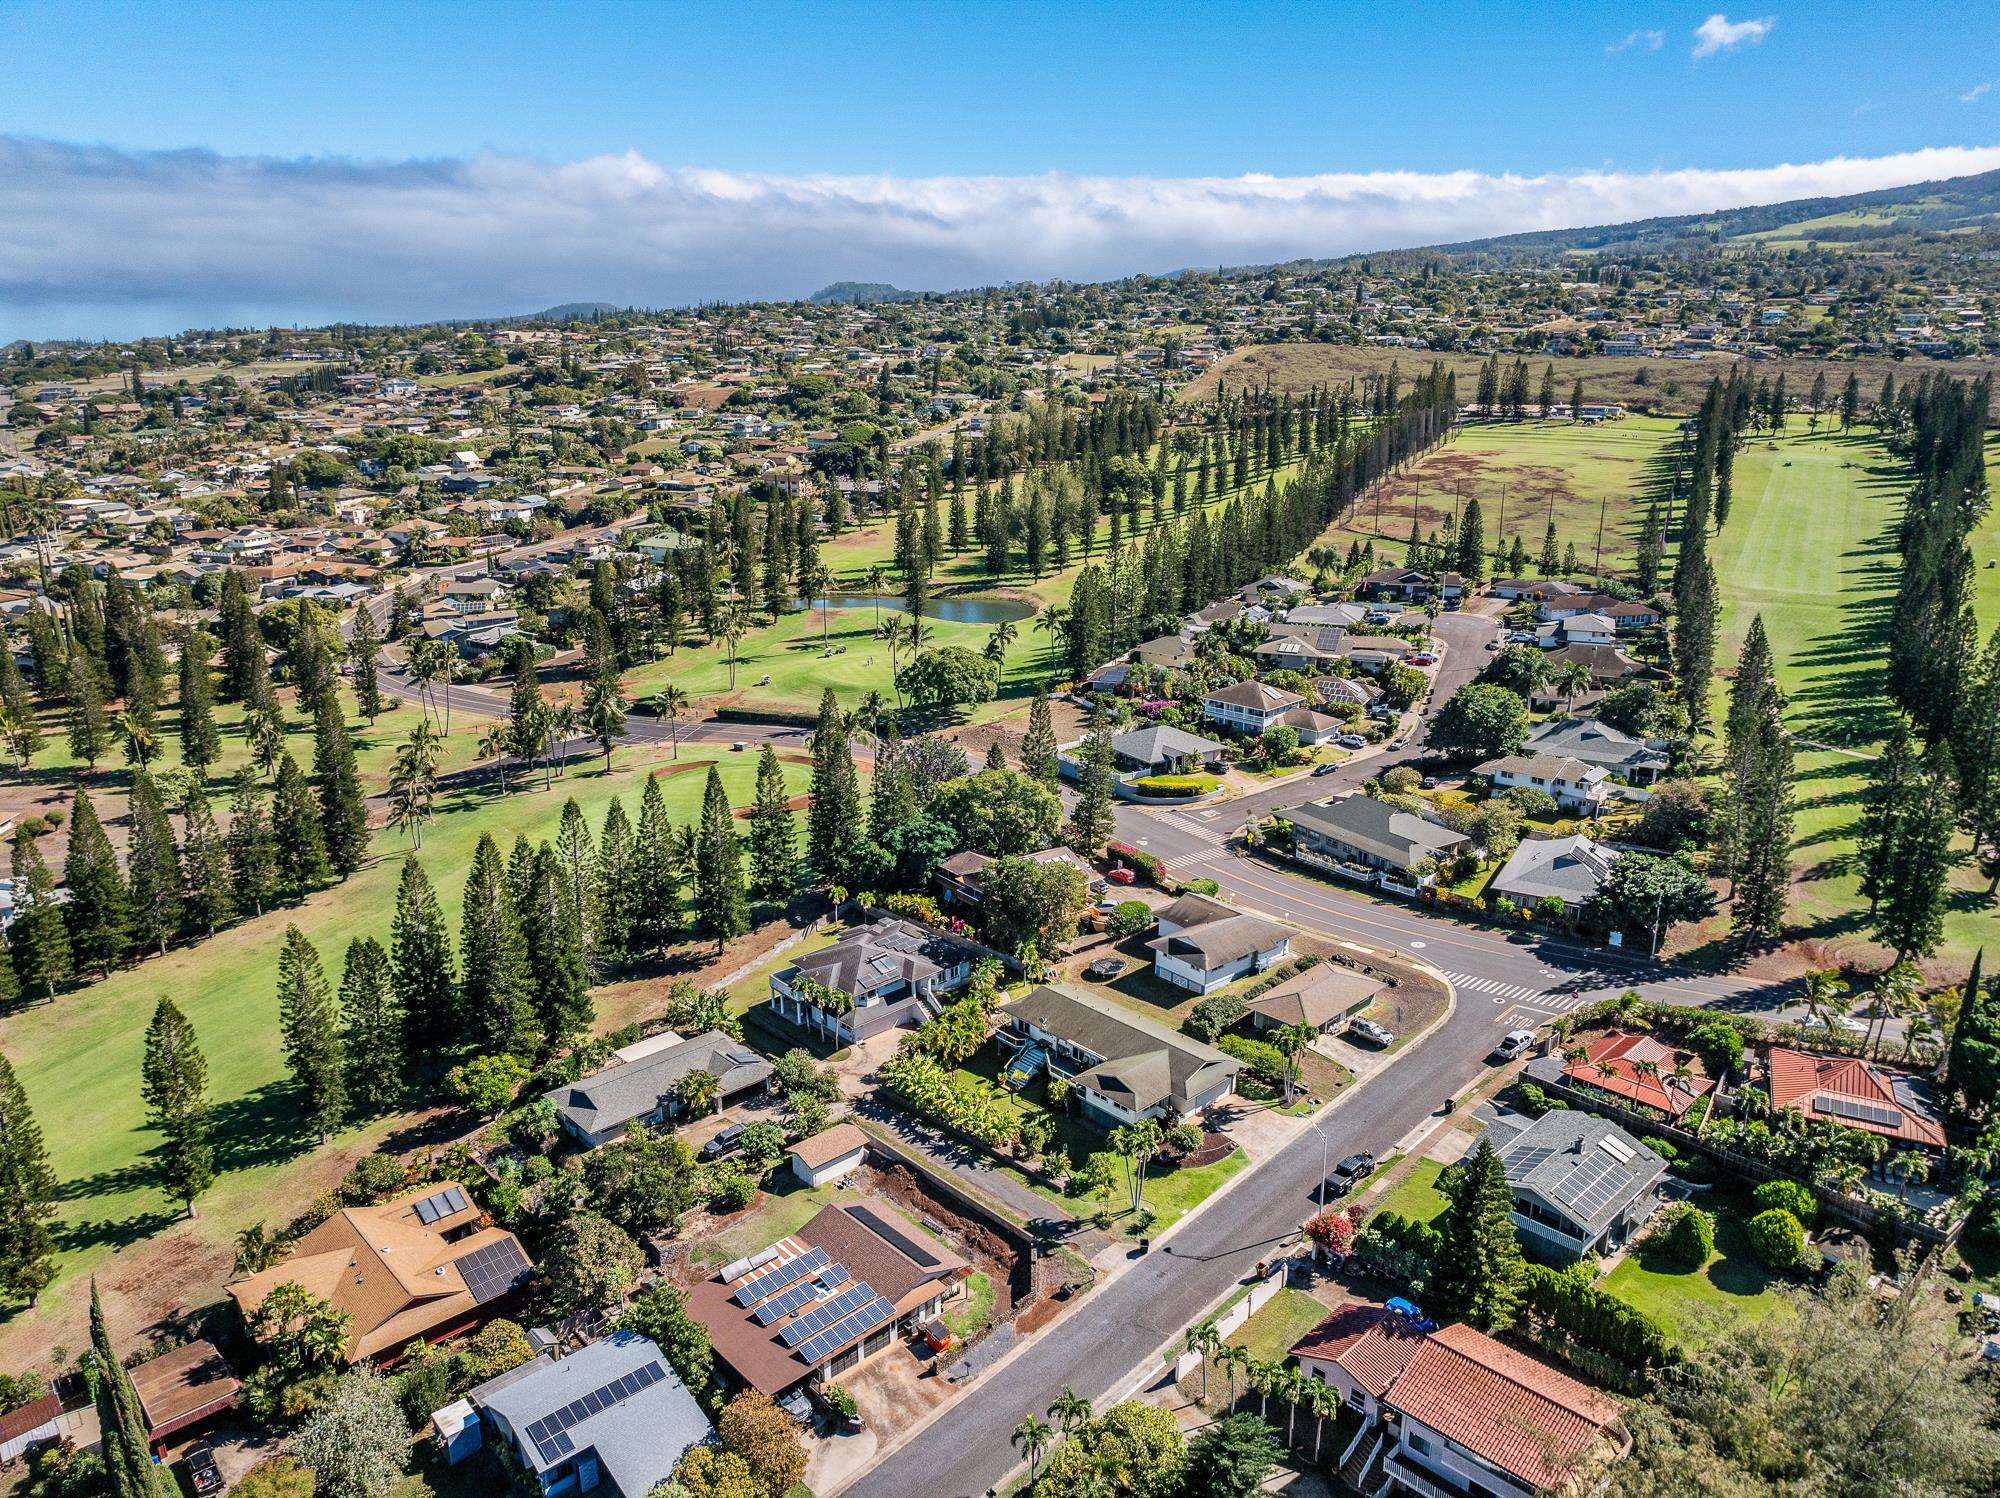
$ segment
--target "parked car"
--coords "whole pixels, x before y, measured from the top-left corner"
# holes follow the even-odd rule
[[[1426,790],[1435,789],[1438,783],[1435,776],[1427,775],[1423,775],[1420,781],[1420,788]]]
[[[700,1147],[699,1154],[702,1159],[709,1160],[720,1159],[733,1152],[739,1147],[746,1126],[740,1124],[729,1124]]]
[[[1337,737],[1335,741],[1338,746],[1352,750],[1364,748],[1368,742],[1364,736],[1354,733],[1347,733]]]
[[[1312,776],[1316,778],[1333,773],[1339,768],[1337,764],[1331,763],[1322,763],[1313,769]]]
[[[1092,962],[1085,968],[1085,976],[1095,981],[1106,982],[1116,978],[1123,972],[1124,966],[1122,960],[1114,956],[1106,956]]]
[[[1348,1033],[1379,1047],[1384,1047],[1392,1043],[1395,1038],[1393,1032],[1377,1022],[1364,1018],[1356,1018],[1348,1025]]]
[[[1374,625],[1385,625],[1391,623],[1394,616],[1390,611],[1377,609],[1369,612],[1365,617],[1365,622]]]
[[[182,1456],[192,1491],[200,1498],[223,1491],[225,1484],[211,1448],[205,1443],[199,1443],[188,1449]]]
[[[1330,1192],[1335,1195],[1345,1194],[1359,1181],[1363,1180],[1376,1168],[1376,1156],[1366,1151],[1349,1155],[1337,1162],[1330,1173],[1326,1183]]]
[[[1504,1035],[1491,1053],[1492,1059],[1502,1063],[1514,1060],[1527,1051],[1535,1042],[1535,1032],[1528,1029],[1515,1029]]]
[[[1866,1036],[1870,1030],[1870,1025],[1850,1015],[1836,1016],[1833,1022],[1834,1028],[1846,1034],[1856,1036]],[[1823,1028],[1822,1022],[1815,1016],[1808,1014],[1797,1021],[1801,1029],[1808,1030]]]
[[[1533,631],[1521,630],[1516,630],[1509,633],[1508,637],[1509,643],[1522,644],[1538,644],[1538,637]]]
[[[1395,710],[1382,703],[1376,703],[1366,708],[1366,715],[1371,719],[1379,721],[1386,721],[1394,717]]]
[[[1427,651],[1413,653],[1408,659],[1409,663],[1414,666],[1428,666],[1436,664],[1438,658],[1434,653]]]
[[[1124,866],[1118,866],[1107,871],[1106,877],[1109,882],[1123,886],[1130,886],[1136,884],[1136,875],[1132,869]]]

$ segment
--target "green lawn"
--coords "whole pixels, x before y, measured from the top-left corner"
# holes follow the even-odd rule
[[[1283,1360],[1295,1343],[1329,1314],[1329,1307],[1306,1292],[1281,1287],[1271,1299],[1226,1339],[1229,1345],[1246,1348],[1260,1362]]]
[[[1697,1197],[1697,1203],[1716,1217],[1716,1254],[1705,1268],[1696,1272],[1666,1257],[1650,1238],[1618,1263],[1602,1282],[1602,1288],[1659,1319],[1678,1333],[1686,1334],[1700,1318],[1718,1311],[1753,1317],[1766,1316],[1776,1303],[1771,1277],[1752,1254],[1742,1226],[1754,1210],[1747,1197],[1710,1193]]]
[[[254,1220],[282,1223],[318,1188],[304,1158],[315,1146],[299,1129],[296,1105],[285,1076],[276,1021],[275,962],[285,929],[295,923],[314,941],[336,986],[347,945],[364,934],[386,940],[406,842],[400,835],[379,831],[372,860],[347,881],[294,907],[275,910],[211,939],[121,971],[107,980],[0,1018],[0,1047],[12,1061],[39,1119],[63,1193],[58,1224],[63,1249],[57,1283],[43,1301],[58,1317],[73,1310],[77,1278],[174,1224],[177,1214],[157,1185],[147,1155],[156,1138],[144,1128],[137,1084],[144,1030],[158,996],[171,993],[190,1018],[208,1056],[219,1178],[186,1231],[211,1249]],[[659,759],[628,748],[607,776],[597,761],[543,788],[501,796],[488,781],[446,792],[420,855],[455,932],[465,876],[478,836],[490,831],[508,847],[517,833],[534,841],[554,835],[564,801],[575,796],[594,830],[614,793],[634,815],[645,774]],[[685,752],[681,762],[698,767],[663,779],[665,799],[674,821],[691,821],[698,813],[705,762]],[[724,753],[719,762],[732,803],[751,798],[757,761]],[[380,1138],[387,1124],[337,1137],[320,1155]],[[74,1328],[50,1335],[45,1318],[15,1318],[15,1324],[39,1323],[44,1348]],[[796,790],[806,772],[787,765]]]
[[[996,1296],[991,1276],[976,1270],[965,1281],[966,1294],[963,1300],[954,1303],[945,1313],[943,1319],[953,1335],[963,1342],[985,1330],[992,1322]]]
[[[1787,722],[1798,736],[1794,862],[1802,872],[1790,919],[1800,935],[1837,944],[1865,940],[1865,903],[1859,896],[1853,834],[1873,755],[1891,721],[1884,671],[1890,616],[1899,570],[1894,537],[1904,486],[1901,467],[1870,434],[1806,436],[1801,430],[1772,442],[1754,439],[1737,455],[1734,503],[1728,523],[1711,543],[1723,601],[1719,662],[1732,662],[1754,617],[1762,615],[1787,697]],[[1961,963],[1978,947],[2000,939],[2000,924],[1975,869],[1961,865],[1952,872],[1942,963]],[[2000,614],[2000,583],[1980,572],[1982,623],[1990,628]],[[2000,538],[1990,523],[1974,540],[1976,555],[1990,556]],[[1727,683],[1717,682],[1718,712]]]
[[[779,1169],[772,1175],[773,1189],[766,1190],[753,1205],[693,1246],[692,1258],[702,1264],[724,1264],[758,1251],[798,1230],[818,1212],[847,1195],[837,1183],[811,1188],[801,1185],[788,1169]]]
[[[1376,1204],[1376,1210],[1391,1210],[1418,1221],[1429,1222],[1449,1208],[1449,1201],[1436,1186],[1444,1167],[1438,1161],[1425,1158],[1416,1161],[1408,1173],[1384,1194]]]

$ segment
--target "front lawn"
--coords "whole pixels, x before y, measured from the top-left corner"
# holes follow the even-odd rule
[[[1375,1210],[1392,1210],[1407,1218],[1430,1223],[1450,1206],[1449,1201],[1438,1188],[1437,1183],[1445,1167],[1436,1160],[1425,1158],[1416,1161],[1410,1171],[1381,1197]]]
[[[1289,1288],[1282,1288],[1227,1339],[1228,1344],[1245,1348],[1260,1362],[1282,1360],[1295,1343],[1329,1314],[1329,1307],[1310,1294]]]
[[[1720,1310],[1730,1315],[1761,1318],[1775,1306],[1774,1277],[1758,1262],[1747,1241],[1743,1226],[1755,1211],[1747,1197],[1708,1192],[1695,1198],[1697,1204],[1715,1215],[1717,1253],[1701,1271],[1692,1270],[1670,1258],[1657,1244],[1657,1235],[1636,1247],[1603,1279],[1602,1288],[1660,1320],[1677,1334],[1688,1335],[1702,1315]]]

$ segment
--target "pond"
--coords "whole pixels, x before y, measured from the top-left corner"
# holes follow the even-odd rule
[[[1034,616],[1038,607],[1030,601],[992,596],[969,595],[932,598],[926,602],[925,617],[939,621],[991,626],[1003,622],[1022,622]],[[904,611],[907,605],[901,595],[856,593],[830,594],[825,601],[833,609],[874,609],[879,605],[883,610]]]

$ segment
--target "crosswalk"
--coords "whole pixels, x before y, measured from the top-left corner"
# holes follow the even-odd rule
[[[1484,976],[1446,971],[1445,975],[1457,989],[1488,996],[1495,1005],[1515,1003],[1552,1013],[1569,1012],[1591,1001],[1598,995],[1593,991],[1557,992],[1527,984],[1508,982]]]
[[[1203,863],[1215,856],[1215,848],[1204,848],[1163,860],[1162,867],[1169,871],[1180,871],[1197,864]]]

